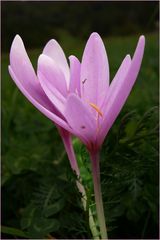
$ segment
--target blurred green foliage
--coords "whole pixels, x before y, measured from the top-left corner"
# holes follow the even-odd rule
[[[151,32],[155,31],[156,27],[158,30],[158,2],[154,1],[125,1],[127,2],[119,1],[114,2],[112,1],[98,1],[92,2],[82,1],[84,2],[76,1],[67,2],[63,1],[60,2],[56,1],[16,1],[12,2],[2,1],[2,51],[9,49],[13,37],[17,34],[21,35],[26,40],[27,46],[30,48],[41,47],[46,41],[54,36],[59,40],[59,29],[63,30],[64,29],[72,35],[72,36],[85,39],[91,32],[96,31],[104,37],[112,35],[121,36],[132,34]]]
[[[34,108],[19,91],[10,78],[7,70],[8,62],[8,54],[2,54],[2,61],[2,224],[10,228],[2,227],[3,238],[27,237],[32,238],[48,238],[52,236],[56,238],[82,239],[91,238],[88,223],[88,213],[83,211],[79,193],[76,187],[76,177],[72,172],[60,138],[54,124]],[[158,111],[157,107],[158,103],[158,34],[146,34],[146,46],[144,58],[140,74],[123,110],[110,131],[102,148],[101,157],[101,178],[106,220],[110,238],[126,239],[133,238],[143,239],[150,238],[158,238]],[[126,53],[133,53],[138,39],[137,35],[126,37],[114,37],[104,38],[109,58],[111,74],[112,79]],[[74,139],[74,145],[88,197],[88,203],[95,214],[94,198],[88,154],[80,142]],[[67,55],[74,54],[81,58],[85,42],[74,37],[65,31],[59,30],[58,35],[59,40]],[[43,49],[36,49],[28,52],[35,67],[38,56]]]

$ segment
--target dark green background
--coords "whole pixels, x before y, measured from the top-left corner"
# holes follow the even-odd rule
[[[55,38],[59,37],[60,30],[64,30],[70,33],[74,37],[86,39],[91,32],[96,31],[103,36],[116,35],[126,35],[136,33],[144,33],[155,30],[158,22],[158,2],[153,1],[127,2],[100,2],[49,2],[45,1],[39,2],[29,2],[25,1],[21,2],[8,2],[2,2],[2,51],[8,49],[15,34],[18,33],[24,38],[27,45],[30,48],[43,46],[48,39],[55,37]]]

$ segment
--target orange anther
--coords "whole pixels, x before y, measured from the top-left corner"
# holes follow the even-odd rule
[[[98,107],[98,106],[93,103],[89,103],[91,107],[93,107],[98,113],[102,118],[103,116],[103,115],[99,108]]]

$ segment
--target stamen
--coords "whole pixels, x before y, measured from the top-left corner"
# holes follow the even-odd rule
[[[102,118],[103,116],[103,114],[98,107],[98,106],[93,103],[89,103],[91,107],[93,107]]]

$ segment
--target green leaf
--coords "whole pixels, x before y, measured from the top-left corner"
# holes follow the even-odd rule
[[[15,228],[3,226],[1,226],[1,232],[7,234],[20,237],[27,238],[28,238],[27,235],[27,234],[20,230]]]
[[[127,138],[131,138],[134,134],[136,130],[137,126],[137,122],[135,121],[130,121],[127,125],[125,130]]]
[[[33,238],[42,238],[46,235],[52,232],[54,232],[58,230],[60,226],[59,222],[55,219],[51,219],[39,218],[39,219],[37,218],[32,225],[28,230],[28,234]]]
[[[21,220],[21,225],[22,229],[25,229],[29,227],[32,223],[37,209],[31,205],[29,205],[24,211],[23,216]]]
[[[59,201],[53,204],[49,205],[45,208],[43,212],[45,217],[49,217],[53,215],[54,214],[58,213],[64,206],[65,203],[63,199],[60,199]]]
[[[21,221],[21,225],[23,229],[27,229],[28,235],[29,237],[34,238],[43,238],[48,234],[53,231],[57,231],[58,230],[60,225],[58,221],[55,219],[47,219],[43,214],[42,208],[36,207],[31,204],[25,210],[23,214],[23,217]]]
[[[51,219],[39,218],[41,219],[37,219],[37,220],[33,225],[33,229],[37,232],[44,232],[48,233],[53,231],[57,231],[59,228],[59,222],[55,219]]]

